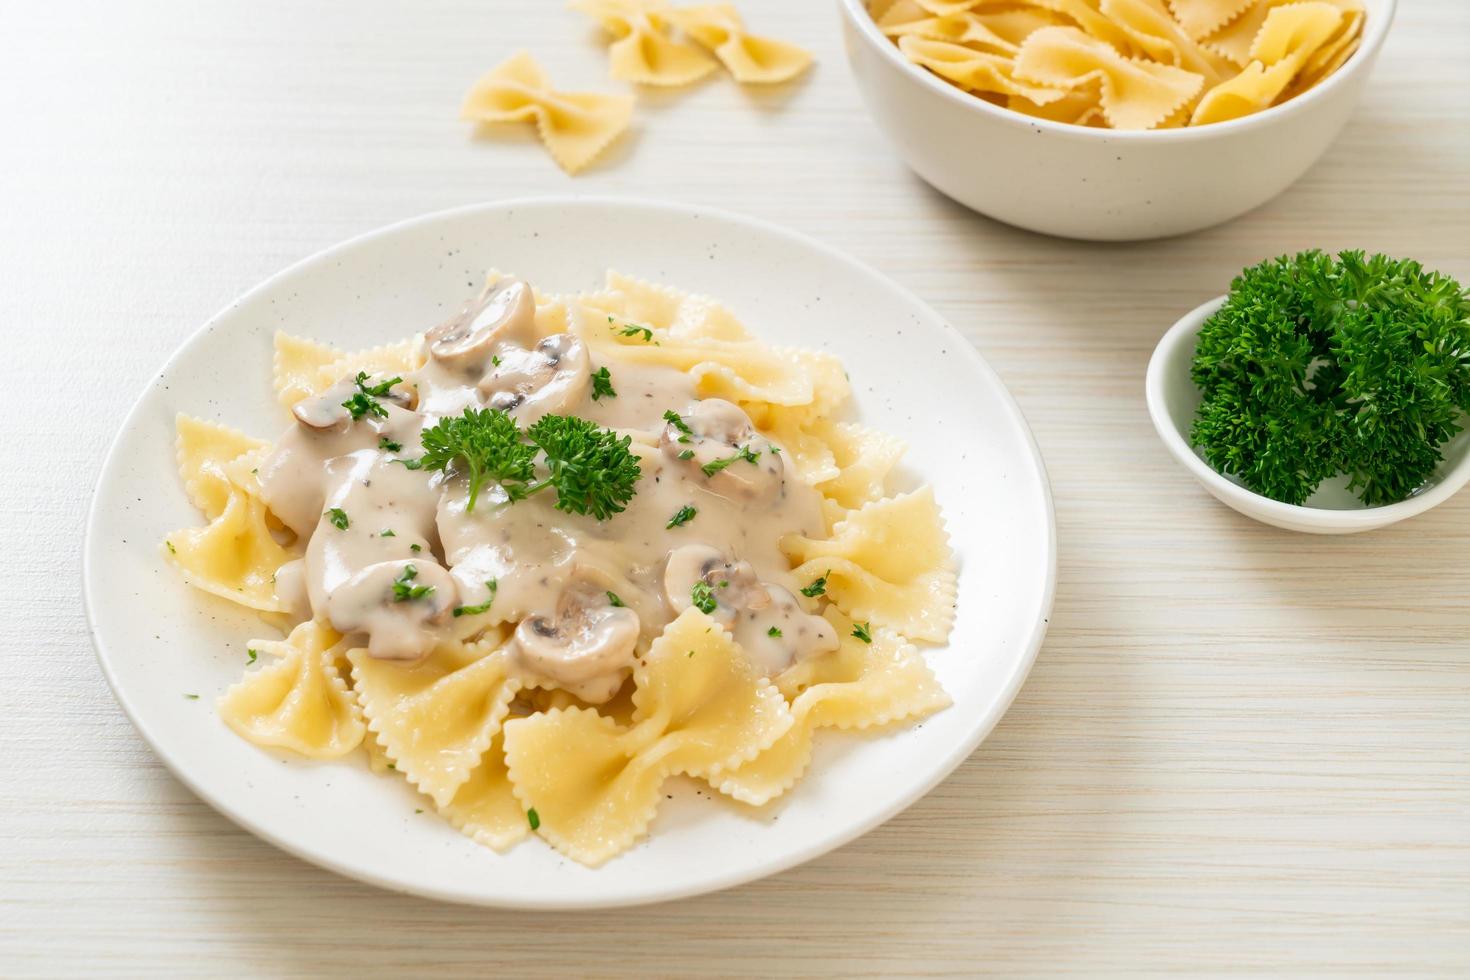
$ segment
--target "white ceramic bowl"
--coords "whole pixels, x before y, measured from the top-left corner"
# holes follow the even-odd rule
[[[1198,307],[1179,320],[1160,340],[1149,363],[1146,381],[1146,397],[1151,419],[1166,447],[1210,493],[1242,514],[1281,528],[1319,534],[1346,534],[1378,529],[1424,512],[1444,501],[1470,481],[1470,430],[1463,431],[1442,448],[1444,459],[1434,477],[1419,493],[1398,503],[1375,507],[1366,506],[1346,488],[1346,476],[1325,482],[1303,507],[1266,498],[1245,488],[1237,479],[1220,474],[1193,449],[1188,436],[1202,396],[1189,376],[1200,327],[1226,301],[1223,295]]]
[[[1202,127],[1148,132],[1124,132],[1054,123],[1011,112],[969,94],[908,61],[875,24],[864,0],[839,0],[849,61],[871,115],[909,165],[935,188],[971,208],[1006,223],[1047,234],[1091,240],[1137,240],[1181,234],[1227,221],[1269,200],[1289,186],[1323,154],[1353,111],[1390,27],[1397,0],[1368,0],[1362,47],[1341,68],[1321,84],[1283,105],[1240,119]]]

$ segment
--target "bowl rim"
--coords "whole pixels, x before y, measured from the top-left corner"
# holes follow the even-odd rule
[[[1396,14],[1398,0],[1380,0],[1384,8],[1382,16],[1366,16],[1361,45],[1348,60],[1322,82],[1284,103],[1235,119],[1201,126],[1162,130],[1120,130],[1089,127],[1043,119],[998,107],[963,90],[907,60],[894,43],[880,31],[868,9],[868,0],[837,0],[842,13],[859,35],[884,58],[934,93],[956,105],[1005,124],[1084,141],[1143,143],[1175,143],[1229,138],[1233,134],[1273,124],[1302,112],[1348,82],[1348,78],[1362,71],[1375,60]]]
[[[1205,320],[1222,306],[1228,297],[1223,294],[1197,306],[1178,320],[1161,338],[1151,356],[1146,372],[1145,395],[1150,418],[1166,448],[1196,479],[1222,501],[1243,514],[1275,525],[1343,532],[1364,531],[1383,527],[1427,511],[1453,496],[1470,481],[1470,452],[1448,471],[1440,482],[1422,493],[1392,504],[1344,510],[1335,510],[1284,503],[1242,487],[1219,473],[1196,453],[1187,437],[1182,433],[1165,407],[1165,386],[1168,369],[1180,347],[1195,340]]]

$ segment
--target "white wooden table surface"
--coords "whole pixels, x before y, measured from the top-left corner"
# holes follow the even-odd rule
[[[722,78],[684,94],[643,98],[635,133],[584,177],[565,178],[530,138],[476,139],[454,116],[465,86],[516,46],[532,47],[563,87],[611,87],[596,35],[553,0],[0,3],[0,328],[9,364],[0,487],[0,742],[7,774],[0,792],[0,973],[580,975],[1268,972],[1470,972],[1470,492],[1409,524],[1367,536],[1318,540],[1256,525],[1213,502],[1167,456],[1151,430],[1141,396],[1145,361],[1161,330],[1256,259],[1308,246],[1384,249],[1470,279],[1470,7],[1461,0],[1405,0],[1365,102],[1329,156],[1284,197],[1229,226],[1170,242],[1104,247],[1041,238],[997,225],[949,203],[908,174],[867,119],[846,70],[831,0],[741,0],[751,25],[810,46],[820,63],[807,81],[781,94],[744,92]],[[497,197],[565,191],[654,195],[772,218],[855,254],[921,294],[979,346],[1019,398],[1051,467],[1060,532],[1059,592],[1050,635],[1031,679],[994,735],[943,786],[885,827],[810,865],[724,894],[647,909],[577,915],[519,914],[454,907],[378,891],[300,862],[240,831],[173,780],[126,722],[97,669],[80,607],[78,555],[84,511],[103,452],[127,406],[174,347],[215,310],[277,269],[338,240],[411,215]],[[610,228],[610,262],[637,239]]]

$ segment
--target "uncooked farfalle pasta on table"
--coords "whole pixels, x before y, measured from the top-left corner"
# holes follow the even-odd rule
[[[456,828],[498,850],[536,833],[568,857],[595,866],[634,844],[654,817],[665,779],[685,774],[744,804],[761,805],[787,792],[809,766],[815,729],[870,727],[926,715],[950,703],[916,644],[947,640],[957,598],[953,556],[931,488],[894,493],[889,477],[903,450],[893,437],[834,418],[850,397],[844,369],[833,355],[766,346],[720,304],[610,272],[603,289],[570,297],[542,296],[519,278],[497,276],[462,313],[418,337],[352,354],[284,333],[275,340],[275,392],[292,421],[274,445],[196,417],[178,418],[178,459],[185,490],[208,524],[168,535],[164,549],[190,585],[261,612],[285,637],[251,642],[247,675],[218,700],[220,718],[250,742],[328,760],[364,750],[375,770],[404,777]]]
[[[1131,130],[1145,130],[1207,125],[1246,116],[1292,99],[1328,78],[1358,49],[1365,13],[1360,0],[947,0],[874,0],[870,7],[878,25],[910,61],[985,101],[1024,114],[1063,123]]]

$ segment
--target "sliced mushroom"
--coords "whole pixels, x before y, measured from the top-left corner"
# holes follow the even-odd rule
[[[784,477],[784,464],[780,455],[771,451],[770,443],[759,435],[748,415],[736,405],[723,399],[705,399],[696,402],[678,423],[667,423],[660,437],[661,450],[678,464],[695,471],[714,492],[731,497],[756,499],[778,492]]]
[[[641,623],[633,609],[612,606],[604,592],[583,584],[569,587],[560,595],[554,618],[536,614],[523,620],[514,631],[513,648],[518,663],[535,676],[547,679],[588,703],[603,703],[615,695],[631,671]]]
[[[309,429],[320,432],[341,432],[354,420],[347,404],[359,390],[354,378],[345,378],[332,385],[319,394],[299,401],[292,408],[292,413],[299,423]],[[411,411],[417,406],[418,393],[415,387],[404,382],[392,386],[385,395],[375,397],[380,405],[389,405]],[[374,377],[365,382],[370,386],[381,383],[382,379]]]
[[[417,660],[428,654],[438,642],[438,627],[447,622],[457,601],[456,585],[448,572],[432,560],[415,559],[380,562],[363,567],[331,591],[327,600],[327,615],[334,629],[342,633],[363,632],[369,636],[368,649],[373,657],[390,660]]]
[[[770,596],[750,564],[742,561],[729,562],[717,548],[696,544],[681,547],[671,552],[666,562],[663,583],[667,601],[676,615],[694,605],[693,595],[695,587],[700,584],[708,586],[717,608],[708,614],[726,626],[733,622],[737,611],[742,608],[759,609],[770,603]]]
[[[493,345],[503,341],[528,343],[534,335],[535,304],[531,287],[522,280],[508,277],[493,284],[473,303],[457,316],[427,332],[426,337],[431,358],[458,368],[476,368],[491,361]]]
[[[738,645],[756,665],[769,675],[781,672],[795,660],[836,650],[839,642],[834,629],[824,618],[807,613],[793,594],[782,586],[760,581],[749,562],[727,560],[719,550],[705,545],[687,545],[670,553],[665,569],[664,588],[667,600],[676,615],[694,605],[693,590],[700,584],[707,586],[716,607],[710,616],[731,631]]]
[[[501,347],[500,360],[479,383],[479,390],[487,396],[489,407],[514,414],[527,424],[546,414],[567,414],[584,400],[590,388],[590,357],[583,342],[570,334],[563,333],[546,337],[530,349],[509,347]]]

